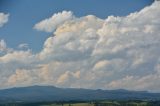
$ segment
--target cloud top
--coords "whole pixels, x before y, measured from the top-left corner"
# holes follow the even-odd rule
[[[42,31],[51,32],[55,30],[58,26],[62,24],[66,21],[70,20],[74,18],[73,13],[70,11],[63,11],[58,13],[57,13],[53,15],[53,16],[38,23],[33,27],[36,29]]]

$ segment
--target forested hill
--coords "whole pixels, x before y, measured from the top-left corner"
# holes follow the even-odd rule
[[[130,91],[121,89],[117,90],[102,90],[100,89],[96,90],[86,89],[68,88],[59,88],[52,86],[29,86],[31,87],[26,87],[12,88],[8,89],[0,90],[0,102],[31,102],[50,101],[69,101],[73,100],[78,101],[99,100],[103,100],[107,99],[112,100],[138,100],[136,99],[143,100],[160,100],[160,93],[151,93],[144,91]]]

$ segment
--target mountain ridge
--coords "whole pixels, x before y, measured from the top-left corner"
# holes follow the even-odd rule
[[[42,86],[34,85],[36,86],[21,87],[17,87],[0,90],[0,102],[13,102],[17,101],[26,102],[33,102],[52,101],[80,101],[99,100],[106,100],[104,99],[113,100],[129,100],[133,99],[140,100],[160,100],[160,93],[152,93],[145,91],[131,91],[123,89],[113,90],[105,90],[99,89],[93,90],[95,89],[76,88],[60,88],[53,86]]]

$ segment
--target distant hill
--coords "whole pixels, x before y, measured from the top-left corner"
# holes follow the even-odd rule
[[[144,91],[130,91],[121,89],[117,90],[102,90],[100,89],[96,90],[86,89],[68,88],[59,88],[52,86],[31,86],[29,87],[25,87],[15,88],[0,90],[0,103],[9,102],[32,102],[57,101],[71,101],[71,100],[75,101],[79,101],[98,100],[102,100],[106,99],[115,100],[128,100],[132,99],[145,100],[160,100],[160,93],[151,93]]]

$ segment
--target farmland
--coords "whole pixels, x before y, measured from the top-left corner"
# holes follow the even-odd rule
[[[160,106],[160,101],[144,101],[138,100],[122,101],[110,100],[107,100],[103,101],[96,101],[76,102],[72,101],[68,102],[47,102],[31,103],[12,103],[0,104],[0,106]]]

